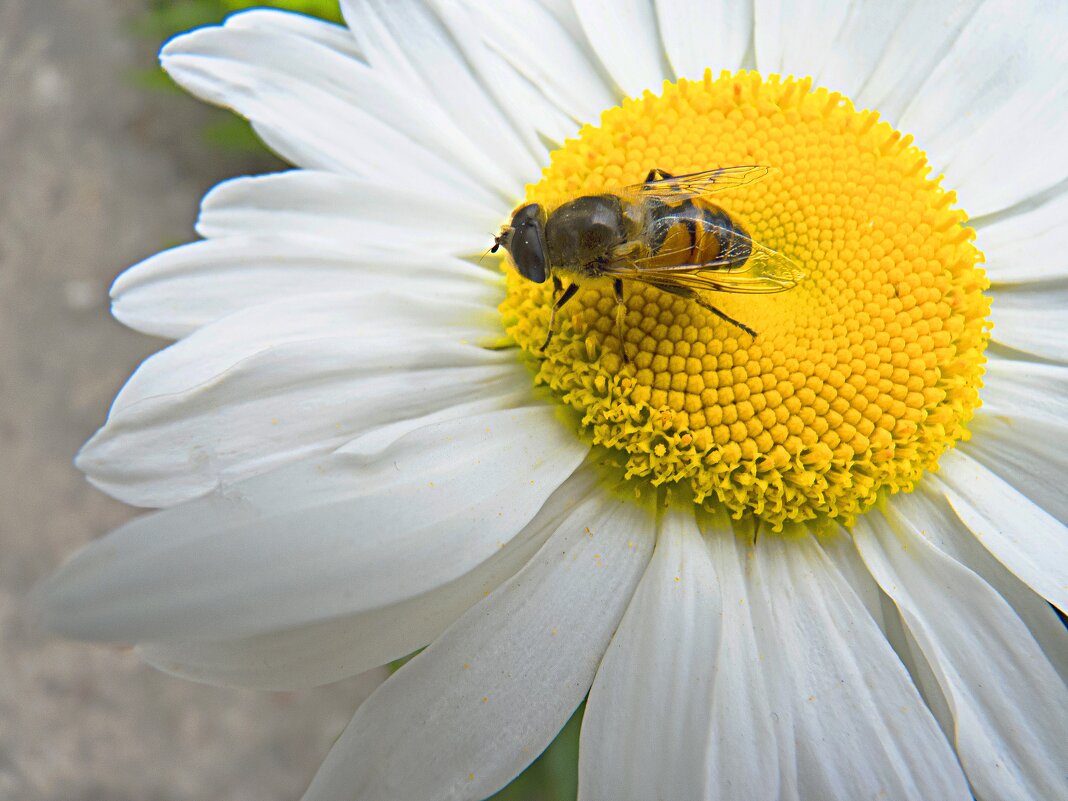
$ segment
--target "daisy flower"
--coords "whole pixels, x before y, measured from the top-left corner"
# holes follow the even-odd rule
[[[41,588],[41,613],[52,630],[78,638],[136,644],[149,664],[196,681],[275,689],[317,686],[421,650],[359,708],[310,786],[305,799],[482,799],[508,783],[545,748],[587,694],[579,766],[580,798],[598,800],[1068,799],[1068,637],[1052,606],[1068,609],[1068,315],[1068,149],[1068,6],[1062,2],[802,3],[671,0],[349,1],[345,28],[279,12],[251,12],[171,40],[161,54],[164,68],[195,95],[238,111],[297,170],[224,182],[205,197],[197,228],[204,240],[166,251],[128,270],[113,285],[114,314],[131,328],[177,340],[137,369],[77,461],[94,485],[131,504],[160,509],[87,546]],[[715,198],[755,241],[793,261],[806,277],[780,294],[716,293],[715,307],[759,334],[755,337],[680,294],[628,280],[619,326],[612,282],[586,281],[548,329],[554,286],[525,279],[500,255],[478,260],[515,209],[640,183],[653,168],[679,175],[734,165],[767,165],[772,174]]]

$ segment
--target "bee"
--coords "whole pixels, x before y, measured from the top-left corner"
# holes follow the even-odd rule
[[[556,315],[587,279],[611,278],[616,301],[616,325],[623,348],[624,281],[636,281],[690,300],[755,338],[758,332],[714,306],[707,296],[711,292],[754,294],[778,293],[792,288],[802,280],[803,272],[793,260],[754,241],[739,221],[707,198],[714,193],[749,184],[766,176],[770,168],[752,165],[722,168],[676,176],[659,169],[651,169],[643,183],[599,194],[578,196],[549,211],[537,202],[519,207],[495,239],[491,252],[504,248],[519,275],[538,284],[553,279],[554,297],[544,350],[552,339]]]

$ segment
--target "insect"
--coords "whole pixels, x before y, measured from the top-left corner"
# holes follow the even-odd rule
[[[765,176],[770,168],[755,165],[727,167],[677,176],[652,168],[644,183],[594,195],[581,195],[549,211],[536,203],[520,206],[496,238],[491,253],[503,247],[521,276],[538,284],[552,278],[555,294],[543,351],[552,339],[556,314],[576,293],[582,281],[603,278],[612,279],[616,301],[616,326],[622,343],[625,312],[623,289],[625,281],[637,281],[690,300],[754,337],[758,334],[745,324],[727,315],[708,300],[708,292],[764,294],[786,291],[800,282],[804,274],[793,260],[754,241],[735,217],[707,199],[710,194],[748,184]]]

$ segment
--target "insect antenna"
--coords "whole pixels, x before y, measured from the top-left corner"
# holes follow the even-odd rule
[[[482,254],[478,259],[478,264],[481,264],[483,260],[487,255],[496,253],[499,249],[501,245],[501,236],[494,236],[494,244],[484,252]]]

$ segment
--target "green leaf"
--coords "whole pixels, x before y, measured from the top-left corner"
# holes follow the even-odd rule
[[[178,33],[197,27],[221,21],[226,12],[220,0],[157,0],[146,13],[134,22],[134,31],[144,37],[164,40]]]
[[[134,86],[152,91],[186,95],[185,91],[174,82],[165,71],[159,68],[132,71],[127,77]]]
[[[262,151],[264,147],[248,122],[244,119],[232,114],[225,114],[206,124],[201,132],[203,140],[208,144],[223,150],[245,153]]]
[[[253,7],[272,7],[309,15],[335,22],[341,22],[342,19],[338,0],[222,0],[222,4],[226,7],[228,12]]]
[[[338,0],[154,0],[147,11],[134,23],[134,30],[141,35],[153,38],[165,39],[192,28],[220,22],[229,14],[255,7],[270,7],[309,15],[337,23],[342,21]]]

